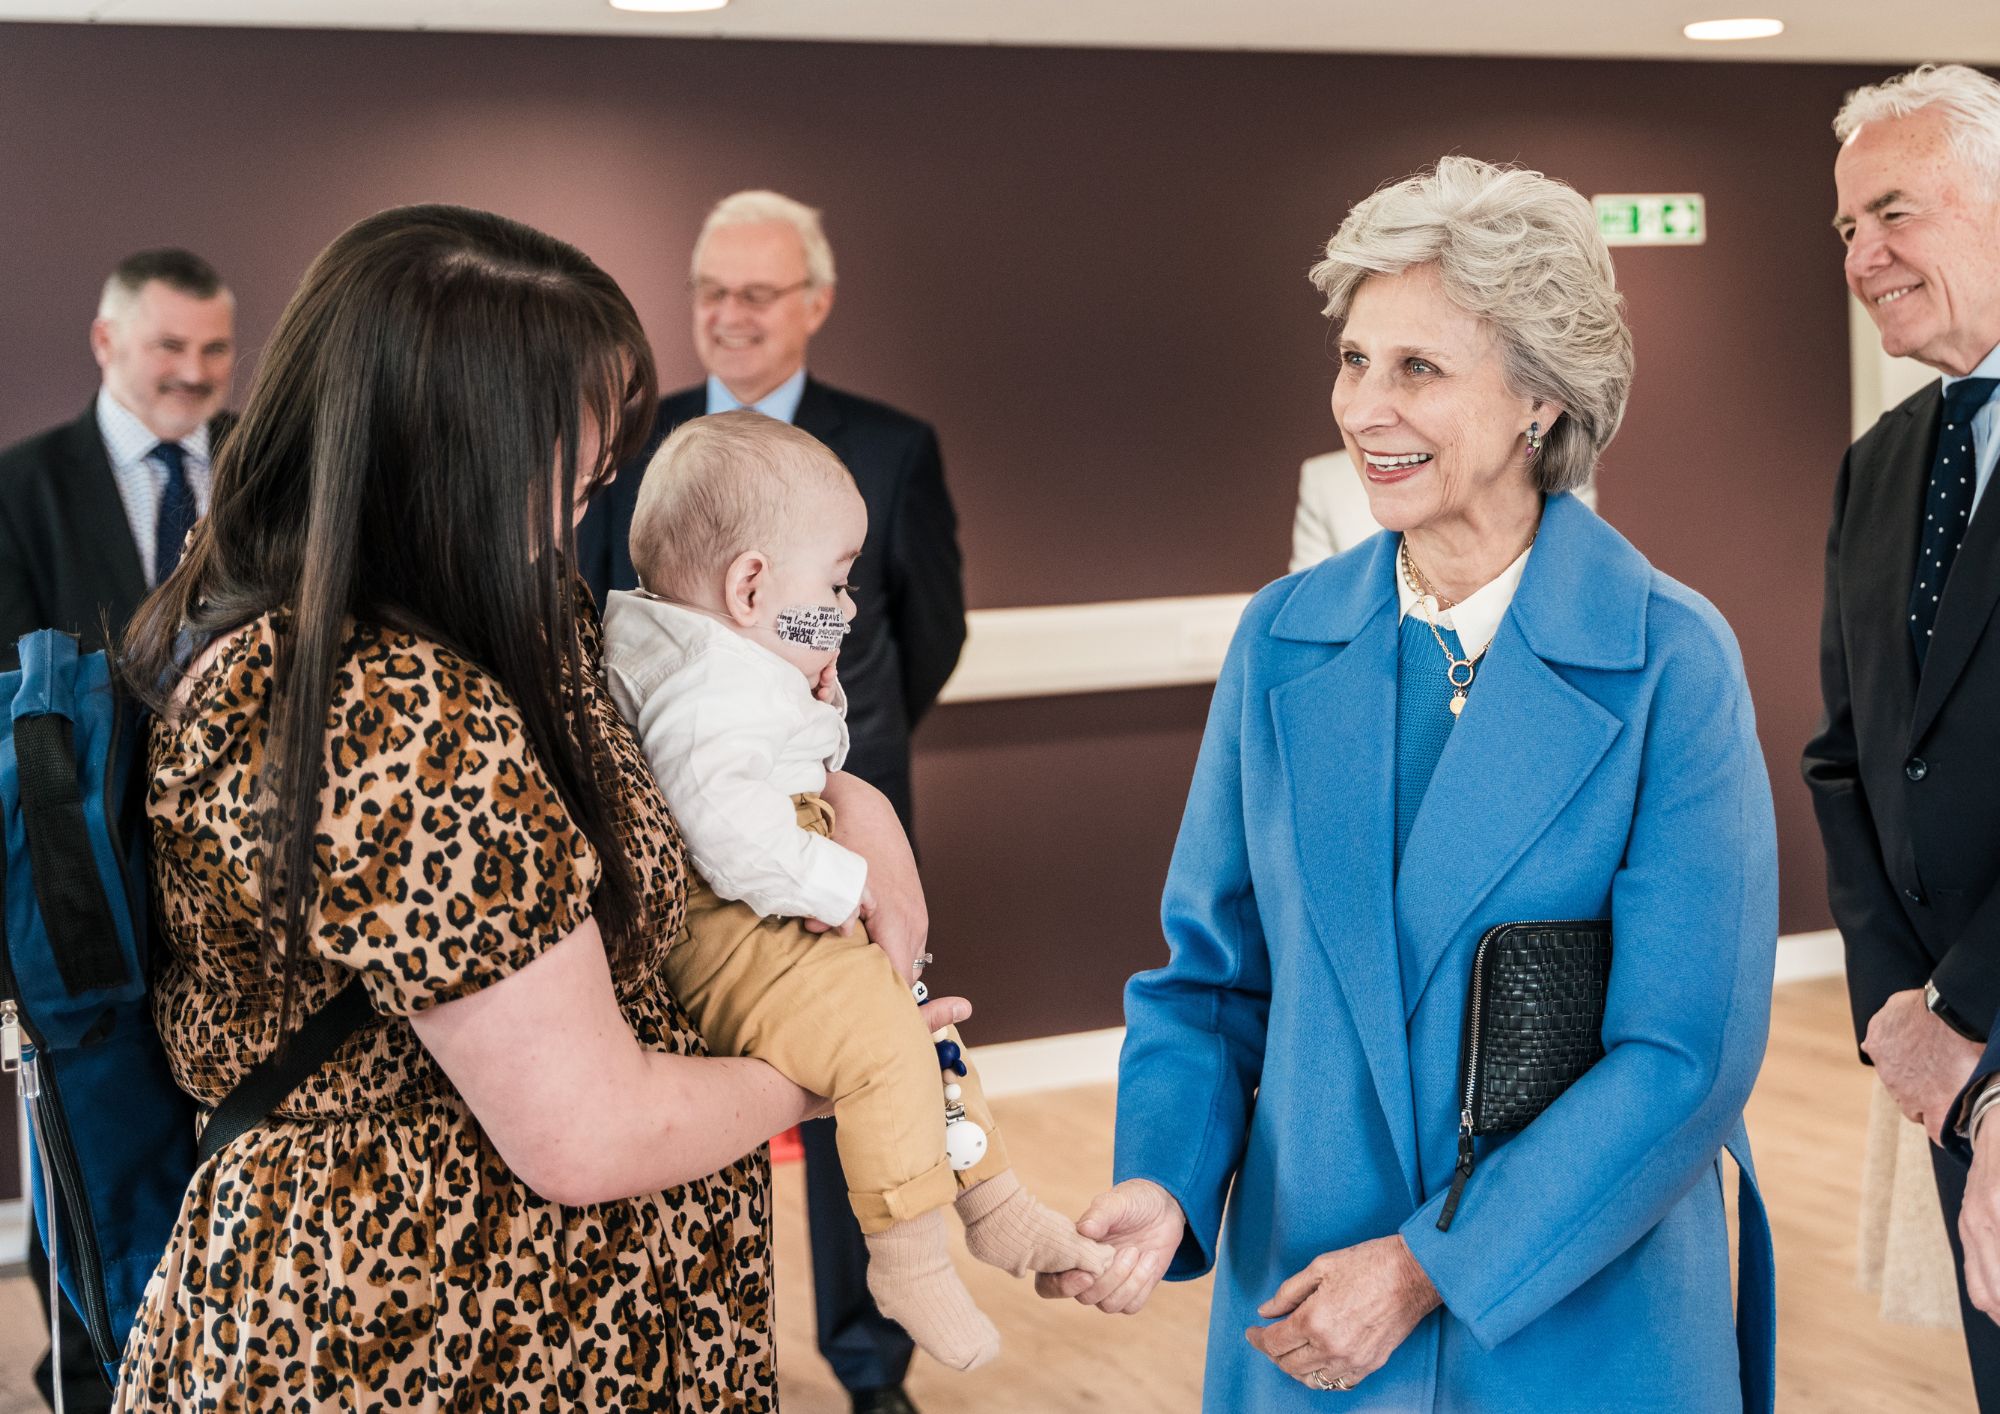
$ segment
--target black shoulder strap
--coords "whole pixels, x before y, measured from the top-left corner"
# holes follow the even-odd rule
[[[17,719],[14,730],[22,820],[30,857],[33,888],[62,982],[71,996],[123,983],[128,977],[110,907],[101,881],[79,787],[70,720],[54,713]]]
[[[375,1016],[362,979],[355,977],[334,998],[308,1017],[286,1046],[248,1072],[214,1109],[198,1143],[198,1163],[205,1163],[235,1139],[266,1119],[293,1090],[322,1066],[347,1038]]]

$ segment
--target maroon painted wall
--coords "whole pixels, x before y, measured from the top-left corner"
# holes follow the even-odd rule
[[[1629,417],[1602,470],[1602,509],[1660,565],[1714,599],[1742,635],[1780,807],[1785,929],[1825,926],[1817,842],[1795,760],[1814,722],[1819,542],[1849,416],[1845,313],[1832,213],[1830,118],[1843,91],[1875,71],[1748,64],[1606,63],[18,25],[0,25],[1,444],[77,413],[96,384],[84,338],[98,283],[119,256],[141,245],[184,242],[213,258],[239,292],[243,341],[253,356],[307,259],[355,217],[391,203],[442,198],[497,208],[580,243],[625,284],[647,322],[669,383],[694,379],[684,287],[687,247],[705,207],[735,187],[769,184],[827,208],[841,268],[841,305],[813,350],[815,372],[915,410],[939,425],[963,522],[972,604],[983,607],[1250,589],[1283,571],[1298,460],[1336,442],[1326,403],[1334,368],[1304,269],[1353,200],[1448,151],[1529,162],[1590,191],[1704,191],[1713,231],[1703,248],[1619,252],[1641,368]],[[976,997],[979,1041],[1116,1024],[1123,978],[1160,957],[1156,901],[1207,697],[1183,690],[943,708],[920,736],[919,815],[941,959],[934,979]]]

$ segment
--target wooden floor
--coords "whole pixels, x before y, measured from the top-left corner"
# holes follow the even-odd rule
[[[1750,1108],[1749,1125],[1774,1232],[1780,1287],[1779,1410],[1816,1414],[1970,1414],[1976,1407],[1959,1334],[1884,1324],[1854,1280],[1861,1165],[1872,1078],[1856,1061],[1843,983],[1835,981],[1790,984],[1777,995],[1769,1056]],[[967,1260],[960,1267],[1007,1342],[999,1360],[973,1375],[954,1375],[919,1358],[909,1386],[921,1408],[953,1414],[1102,1414],[1106,1411],[1192,1411],[1198,1409],[1209,1283],[1164,1285],[1140,1316],[1111,1318],[1072,1304],[1040,1302],[1029,1287]],[[1107,1086],[999,1101],[994,1107],[1020,1171],[1046,1201],[1075,1213],[1108,1177],[1114,1096]],[[847,1403],[812,1349],[812,1319],[800,1176],[796,1165],[779,1170],[779,1291],[782,1406],[787,1414],[846,1414]]]
[[[1780,991],[1774,1014],[1770,1056],[1750,1109],[1750,1126],[1777,1246],[1780,1293],[1779,1409],[1817,1414],[1969,1414],[1976,1408],[1958,1334],[1885,1325],[1854,1282],[1857,1208],[1870,1079],[1856,1062],[1840,983],[1796,983]],[[1196,1410],[1208,1300],[1208,1283],[1165,1286],[1137,1318],[1109,1318],[1067,1303],[1041,1302],[1027,1286],[968,1260],[961,1263],[975,1294],[1002,1330],[1007,1345],[998,1361],[974,1375],[951,1375],[920,1358],[909,1383],[914,1398],[930,1414],[1092,1414]],[[1107,1086],[999,1101],[996,1110],[1022,1174],[1047,1202],[1077,1212],[1108,1176],[1113,1095]],[[809,1276],[799,1169],[789,1164],[778,1171],[778,1263],[782,1404],[785,1414],[845,1414],[848,1404],[812,1348]],[[0,1414],[26,1414],[37,1407],[26,1372],[41,1349],[33,1299],[23,1278],[0,1281]]]

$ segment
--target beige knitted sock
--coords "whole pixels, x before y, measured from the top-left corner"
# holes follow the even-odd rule
[[[963,1371],[973,1370],[993,1359],[1000,1349],[999,1333],[974,1302],[952,1264],[943,1212],[936,1209],[919,1217],[902,1221],[885,1231],[865,1236],[869,1257],[866,1282],[881,1312],[902,1326],[918,1346],[947,1367]]]
[[[968,1250],[978,1259],[1019,1277],[1031,1272],[1057,1272],[1080,1268],[1094,1275],[1103,1271],[1113,1256],[1112,1248],[1080,1236],[1070,1220],[1039,1202],[1023,1188],[1010,1168],[961,1193],[954,1204],[965,1227]]]

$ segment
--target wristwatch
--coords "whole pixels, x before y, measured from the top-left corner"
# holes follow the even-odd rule
[[[1964,1117],[1957,1130],[1971,1143],[1976,1145],[1978,1132],[1987,1113],[2000,1103],[2000,1085],[1990,1076],[1976,1083],[1974,1096],[1964,1106]]]
[[[1986,1044],[1987,1038],[1972,1027],[1946,1003],[1932,980],[1927,980],[1924,989],[1925,1002],[1928,1010],[1961,1037],[1980,1045]]]

